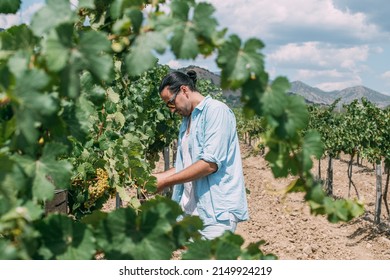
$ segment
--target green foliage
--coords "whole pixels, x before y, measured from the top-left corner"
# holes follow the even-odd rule
[[[380,109],[370,102],[363,98],[342,106],[343,110],[335,110],[338,100],[329,107],[309,107],[310,113],[310,117],[309,128],[318,130],[325,147],[325,154],[334,157],[342,153],[350,156],[348,175],[350,186],[352,183],[352,163],[355,156],[359,156],[361,159],[365,158],[370,162],[374,164],[383,161],[388,164],[390,151],[388,142],[384,139],[389,139],[389,111]],[[329,217],[330,220],[349,219],[350,215],[354,215],[363,211],[360,203],[354,204],[348,201],[337,201],[333,206],[328,203],[321,206],[325,211],[335,213]],[[331,185],[326,186],[331,190]]]
[[[354,156],[358,154],[363,158],[367,158],[372,163],[380,162],[382,158],[386,160],[389,149],[388,141],[384,141],[388,135],[388,127],[389,123],[388,110],[382,110],[363,98],[362,100],[355,100],[349,104],[343,104],[343,112],[335,112],[335,108],[338,100],[328,107],[309,107],[310,113],[310,120],[309,127],[320,132],[322,142],[324,143],[326,153],[330,155],[335,156],[342,152],[349,155]]]
[[[207,95],[211,95],[213,98],[223,102],[225,102],[224,97],[222,91],[222,89],[216,85],[210,80],[204,79],[198,79],[197,84],[196,86],[199,92],[206,96]]]
[[[236,35],[231,35],[229,39],[222,44],[217,60],[218,66],[223,69],[222,73],[221,86],[236,89],[240,87],[251,79],[255,79],[257,75],[258,75],[264,71],[263,60],[263,56],[260,51],[264,46],[260,40],[256,39],[250,39],[242,45],[240,38]]]
[[[126,62],[128,66],[127,69],[128,73],[132,76],[136,76],[141,74],[145,71],[157,65],[158,60],[153,53],[154,50],[160,53],[164,51],[167,44],[165,37],[161,33],[153,32],[140,35],[135,42],[135,46],[131,53],[128,56]],[[134,65],[139,65],[138,67],[134,67]]]
[[[74,147],[72,158],[73,164],[79,167],[73,178],[75,183],[70,190],[71,197],[70,202],[72,213],[79,217],[100,208],[105,201],[110,197],[110,191],[95,203],[91,203],[90,195],[86,191],[90,178],[95,176],[95,169],[102,168],[108,172],[110,186],[118,191],[123,201],[127,204],[131,199],[123,189],[128,188],[138,188],[145,192],[155,192],[155,179],[150,176],[159,152],[176,137],[178,126],[178,119],[170,117],[169,111],[164,108],[158,92],[159,81],[168,73],[168,67],[157,67],[130,81],[118,68],[116,74],[116,84],[106,89],[93,83],[92,75],[84,74],[82,78],[83,90],[82,95],[92,102],[84,101],[89,107],[88,113],[90,121],[88,138],[86,144],[73,139]]]
[[[335,223],[342,221],[348,221],[355,217],[362,215],[364,212],[364,208],[362,203],[349,200],[342,200],[340,199],[336,200],[326,196],[321,184],[317,184],[306,193],[305,199],[308,200],[311,208],[311,212],[316,215],[321,214],[319,215],[327,214],[327,217],[330,222]]]
[[[299,176],[299,189],[307,193],[306,197],[314,213],[326,214],[333,221],[350,218],[360,213],[354,204],[330,201],[318,191],[309,171],[311,165],[310,156],[318,156],[322,148],[317,135],[312,133],[302,138],[302,131],[308,121],[308,113],[303,101],[285,94],[290,84],[283,78],[278,78],[269,85],[268,75],[264,70],[261,40],[253,38],[244,42],[235,34],[225,39],[226,30],[217,30],[218,25],[213,15],[214,9],[210,4],[179,0],[170,1],[170,12],[162,13],[159,4],[166,1],[88,0],[79,1],[79,6],[73,9],[68,1],[47,0],[46,5],[34,15],[30,26],[15,26],[0,33],[0,250],[0,259],[92,259],[101,253],[105,258],[148,259],[169,259],[173,250],[189,245],[187,258],[256,259],[274,257],[263,255],[259,248],[261,241],[242,250],[242,238],[235,235],[226,235],[214,241],[197,241],[192,244],[186,244],[190,238],[197,240],[197,230],[201,227],[199,219],[186,217],[178,223],[179,206],[167,199],[157,198],[141,205],[125,191],[131,187],[144,194],[152,193],[156,190],[154,178],[150,175],[159,152],[173,140],[177,133],[178,119],[170,117],[158,95],[158,84],[169,69],[157,65],[157,54],[170,50],[178,58],[187,59],[218,52],[217,62],[222,71],[222,87],[241,88],[245,116],[259,115],[264,133],[264,143],[270,148],[267,157],[276,177],[292,174]],[[123,200],[132,202],[133,207],[106,213],[97,212],[108,197],[107,193],[91,203],[92,194],[89,188],[94,179],[96,184],[118,192]],[[52,214],[45,215],[43,209],[46,200],[52,198],[55,189],[68,189],[71,217]],[[0,12],[15,13],[20,6],[20,1],[1,1]],[[210,247],[209,251],[201,252],[203,247]],[[148,11],[142,10],[148,4]]]
[[[320,183],[315,180],[310,172],[313,166],[313,158],[321,158],[324,150],[321,129],[330,129],[325,124],[328,120],[328,114],[325,114],[321,124],[313,126],[313,120],[302,98],[297,96],[287,95],[285,93],[289,86],[287,80],[283,78],[276,78],[264,94],[259,105],[263,107],[263,116],[261,120],[256,122],[256,118],[238,118],[238,129],[240,134],[247,133],[251,136],[260,137],[268,149],[265,158],[268,162],[275,177],[286,177],[289,175],[298,176],[286,189],[286,192],[306,192],[305,198],[308,202],[311,208],[311,212],[316,215],[326,215],[330,222],[347,221],[354,217],[361,215],[364,211],[363,204],[349,200],[333,200],[327,197]],[[329,147],[327,143],[325,141],[325,148]],[[330,127],[335,130],[335,125]],[[255,128],[250,128],[252,124]],[[314,129],[319,129],[320,133]],[[330,125],[334,124],[330,121]]]
[[[183,255],[183,260],[205,260],[209,259],[218,260],[233,260],[237,259],[248,260],[273,260],[278,258],[275,255],[271,254],[266,255],[258,248],[266,242],[260,241],[256,243],[252,243],[247,246],[247,248],[243,249],[242,248],[244,241],[241,236],[233,234],[230,232],[226,232],[223,236],[217,239],[211,240],[199,240],[195,242],[188,244],[188,249]]]
[[[2,0],[0,4],[0,13],[11,14],[12,12],[12,14],[16,13],[19,9],[21,5],[21,0]]]
[[[52,199],[55,189],[65,189],[69,187],[72,167],[68,161],[58,159],[58,157],[64,153],[65,147],[59,144],[52,142],[44,146],[41,157],[37,160],[35,160],[27,156],[21,156],[15,155],[14,158],[17,161],[22,163],[25,172],[30,172],[26,175],[33,179],[31,188],[32,186],[33,197],[39,200],[43,200]]]
[[[264,154],[265,148],[264,142],[263,140],[265,131],[266,123],[265,118],[257,115],[250,117],[246,117],[242,109],[233,109],[236,117],[236,124],[238,135],[242,141],[246,144],[252,145],[252,140],[259,140],[258,145],[252,148],[255,154],[259,153]]]
[[[200,257],[199,247],[209,246],[210,241],[199,241],[188,244],[189,238],[198,239],[199,235],[198,231],[202,226],[201,220],[197,217],[187,216],[177,222],[177,217],[183,213],[179,205],[167,198],[157,197],[156,199],[147,201],[137,210],[130,208],[123,208],[107,213],[96,211],[79,221],[75,221],[65,215],[53,214],[36,222],[33,245],[25,248],[34,259],[92,259],[96,257],[108,259],[170,259],[173,251],[188,245],[185,259],[194,259],[214,257],[221,259],[235,259],[239,257],[245,259],[254,259],[275,258],[270,255],[264,257],[259,248],[262,242],[249,245],[247,249],[239,249],[243,243],[242,238],[236,235],[226,235],[220,239],[213,240],[209,252],[217,248],[215,256],[203,251]],[[21,249],[17,250],[14,244],[7,243],[0,239],[0,247],[5,249],[0,252],[0,259],[14,259],[21,258]]]
[[[40,240],[42,243],[33,258],[38,259],[42,258],[47,260],[52,259],[59,259],[68,260],[72,259],[76,260],[91,259],[95,252],[95,239],[91,230],[84,224],[73,220],[69,217],[57,214],[53,214],[46,218],[39,221],[36,226],[37,230],[40,234]]]
[[[185,244],[189,237],[197,234],[197,230],[201,228],[201,221],[196,217],[186,217],[180,222],[176,221],[177,217],[182,214],[180,207],[174,202],[167,198],[160,197],[155,200],[150,200],[142,205],[137,213],[133,208],[125,208],[119,209],[111,213],[99,222],[95,229],[96,231],[97,244],[99,251],[103,252],[105,257],[109,259],[170,259],[172,252]]]

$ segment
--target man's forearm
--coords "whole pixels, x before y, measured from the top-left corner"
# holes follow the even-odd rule
[[[216,171],[218,166],[214,163],[207,162],[203,160],[199,160],[193,164],[188,167],[177,173],[174,173],[168,176],[157,177],[157,185],[158,191],[162,191],[164,188],[178,184],[193,181],[206,176]]]
[[[174,167],[171,168],[165,171],[158,173],[152,174],[157,177],[158,176],[164,177],[164,178],[172,175],[176,173],[176,171]]]

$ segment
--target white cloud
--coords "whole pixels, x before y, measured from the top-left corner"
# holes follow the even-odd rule
[[[16,25],[20,23],[20,16],[15,14],[10,14],[4,15],[6,14],[0,14],[0,27],[6,29],[14,25]]]
[[[385,51],[384,50],[382,47],[378,46],[374,47],[372,47],[371,50],[374,54],[381,54]]]
[[[0,27],[7,29],[8,28],[12,26],[17,25],[24,23],[29,24],[31,19],[32,15],[40,9],[45,4],[39,3],[35,3],[30,6],[25,10],[24,11],[20,11],[16,14],[7,14],[9,15],[0,14]]]
[[[386,17],[385,0],[370,2],[347,0],[264,0],[206,0],[214,5],[216,9],[215,16],[219,22],[221,27],[228,27],[230,32],[236,33],[243,39],[254,37],[262,39],[266,46],[264,50],[266,63],[266,69],[272,77],[279,75],[288,76],[290,80],[299,79],[309,84],[326,90],[341,89],[348,86],[362,84],[362,80],[370,86],[375,85],[381,87],[380,92],[389,91],[387,83],[390,79],[389,71],[382,74],[382,86],[379,78],[381,74],[376,68],[386,69],[389,54],[388,49],[390,38],[389,28],[383,28],[389,24]],[[217,71],[213,56],[208,59],[198,58],[194,61],[175,60],[173,56],[164,55],[162,61],[168,61],[168,65],[173,68],[179,68],[194,64],[212,71]],[[24,11],[22,15],[0,16],[0,27],[7,27],[22,22],[29,22],[33,13],[38,9],[31,6],[28,10]],[[77,5],[78,0],[71,0],[72,5]],[[373,17],[374,11],[376,16],[380,11],[381,17]],[[161,9],[168,9],[166,5],[162,5]],[[347,4],[340,5],[340,1]]]
[[[33,15],[40,9],[45,5],[42,3],[35,3],[30,6],[24,11],[23,11],[21,16],[23,24],[24,23],[25,23],[29,24]]]
[[[171,60],[167,63],[166,63],[170,68],[177,69],[183,67],[183,66],[179,61],[175,60]]]
[[[368,59],[370,49],[367,45],[350,47],[338,48],[329,44],[324,44],[317,42],[307,42],[299,44],[293,43],[282,46],[274,52],[268,55],[269,62],[280,66],[295,67],[299,68],[303,66],[307,68],[331,68],[340,67],[346,69],[355,69],[359,63],[364,62]]]
[[[298,80],[307,82],[311,85],[319,88],[325,91],[340,90],[344,88],[363,84],[363,82],[358,72],[348,71],[341,71],[337,69],[323,70],[315,70],[301,69],[296,72],[292,80]]]
[[[288,44],[279,48],[275,52],[268,55],[269,62],[278,70],[280,76],[280,71],[289,71],[289,80],[299,80],[326,91],[338,90],[349,87],[363,84],[362,76],[367,69],[366,63],[367,63],[371,49],[368,45],[339,48],[330,44],[325,44],[317,42],[308,42],[299,44]]]
[[[303,36],[306,34],[299,34],[299,30],[310,28],[325,32],[339,32],[344,33],[344,37],[351,37],[362,40],[380,36],[379,28],[375,25],[368,22],[367,18],[364,14],[359,12],[353,13],[347,10],[343,11],[335,7],[332,0],[313,0],[309,1],[305,0],[280,0],[276,1],[264,0],[248,0],[244,1],[228,0],[209,0],[217,9],[216,15],[222,26],[229,26],[232,32],[240,34],[244,34],[248,37],[258,37],[265,40],[275,38],[278,34],[275,29],[280,30],[280,28],[297,33],[297,36]]]
[[[319,88],[322,90],[326,91],[341,90],[346,88],[351,87],[358,85],[361,85],[362,83],[361,79],[357,77],[356,79],[346,80],[341,81],[337,82],[328,82],[320,83],[313,86]]]
[[[390,71],[388,71],[384,72],[381,76],[381,78],[388,82],[389,84],[390,82]]]
[[[78,6],[79,1],[77,0],[70,0],[71,6],[76,7]]]
[[[309,79],[326,77],[329,78],[342,78],[345,76],[345,72],[341,72],[336,69],[328,70],[322,70],[316,71],[304,69],[301,69],[297,71],[297,79],[300,80],[305,80]]]

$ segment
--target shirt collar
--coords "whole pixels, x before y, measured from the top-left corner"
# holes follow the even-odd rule
[[[208,101],[212,99],[213,98],[209,95],[208,95],[195,107],[195,111],[197,108],[197,110],[202,111],[207,103],[210,102]]]

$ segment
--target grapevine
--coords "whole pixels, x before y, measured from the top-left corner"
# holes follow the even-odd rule
[[[0,91],[2,103],[0,108],[0,249],[0,259],[93,259],[99,251],[108,259],[169,259],[173,251],[198,238],[197,231],[203,227],[198,217],[187,217],[178,222],[176,218],[182,214],[179,206],[167,198],[157,196],[140,205],[125,192],[128,187],[141,187],[143,192],[153,193],[156,189],[155,180],[151,175],[158,153],[176,137],[178,120],[170,117],[158,95],[158,84],[169,69],[158,64],[157,55],[171,50],[177,59],[194,59],[199,55],[217,54],[216,62],[221,69],[222,88],[241,89],[245,115],[264,117],[264,143],[267,147],[266,157],[276,177],[295,175],[297,179],[289,191],[304,191],[313,214],[326,214],[330,221],[348,220],[362,213],[361,205],[348,201],[335,204],[321,191],[320,185],[311,174],[312,157],[322,155],[320,136],[312,131],[302,137],[302,131],[308,123],[308,112],[302,99],[286,95],[289,85],[287,79],[280,77],[270,82],[264,67],[261,39],[253,38],[244,41],[236,34],[227,35],[227,30],[219,30],[212,5],[193,1],[173,0],[169,2],[170,10],[164,13],[161,6],[165,1],[82,0],[73,8],[68,0],[61,1],[47,0],[46,4],[32,18],[31,24],[14,26],[0,33]],[[210,252],[204,257],[224,259],[231,258],[273,258],[262,253],[259,241],[243,250],[241,238],[231,234],[213,242],[213,246],[234,248],[228,252]],[[52,199],[57,188],[70,191],[70,215],[45,214],[42,207],[46,201]],[[102,200],[102,186],[110,190],[115,189],[123,200],[133,202],[133,206],[106,213],[100,211]],[[0,12],[16,13],[20,7],[21,0],[0,2]],[[90,183],[97,173],[100,179],[97,189],[69,187],[77,182]],[[89,204],[87,196],[97,201]]]
[[[349,190],[353,185],[358,198],[358,186],[352,181],[352,172],[353,162],[358,155],[361,161],[356,163],[361,164],[362,159],[367,159],[370,164],[379,164],[383,161],[385,163],[389,161],[389,146],[386,140],[389,136],[388,132],[389,120],[388,109],[381,109],[363,98],[360,100],[355,100],[349,104],[344,104],[342,112],[335,112],[335,106],[338,101],[328,107],[310,107],[310,120],[309,127],[320,132],[322,141],[325,147],[325,152],[330,158],[335,157],[341,153],[350,156],[348,167]],[[387,198],[388,182],[386,179],[383,199],[387,210],[388,208]],[[328,193],[332,195],[330,179],[332,175],[328,170],[327,182]],[[331,171],[331,164],[329,164],[327,169]],[[380,198],[376,203],[380,204]],[[379,211],[381,205],[377,205]],[[377,181],[377,185],[382,183]]]

